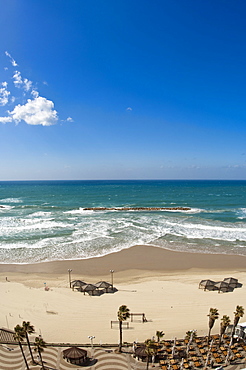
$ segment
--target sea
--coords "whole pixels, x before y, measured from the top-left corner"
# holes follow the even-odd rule
[[[148,245],[178,251],[246,255],[246,181],[229,181],[139,180],[110,181],[0,181],[0,263],[17,263],[21,264],[60,260],[83,259],[104,255],[137,245]],[[170,208],[167,210],[138,210],[139,207],[154,208]],[[94,207],[108,208],[104,210],[85,210]],[[174,209],[178,207],[190,210]]]

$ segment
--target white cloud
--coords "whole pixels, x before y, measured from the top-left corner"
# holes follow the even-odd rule
[[[14,85],[19,88],[22,86],[23,82],[21,75],[21,73],[19,71],[15,71],[14,76],[13,74]]]
[[[0,117],[0,123],[4,123],[13,122],[17,124],[22,121],[29,125],[37,125],[48,126],[56,124],[58,120],[58,112],[54,109],[54,105],[53,101],[47,99],[39,96],[39,92],[35,84],[30,80],[22,76],[21,72],[15,68],[14,69],[12,79],[13,85],[20,90],[16,94],[16,98],[8,90],[8,83],[4,82],[0,83],[0,105],[12,104],[12,110],[8,110],[5,117]],[[9,58],[13,67],[18,67],[17,63],[7,51],[5,51],[5,55]],[[14,104],[16,99],[24,101],[24,103],[16,105]],[[73,118],[69,117],[64,121],[73,122]],[[45,81],[43,81],[44,86],[49,84]],[[8,68],[4,69],[8,71]]]
[[[13,76],[14,83],[15,87],[19,88],[23,88],[26,91],[30,91],[32,87],[32,81],[31,81],[26,78],[22,79],[21,73],[19,71],[15,71],[14,75]]]
[[[0,117],[0,122],[6,124],[4,123],[12,122],[12,117]]]
[[[25,78],[23,82],[24,86],[24,90],[27,91],[29,91],[32,87],[32,81],[31,81],[26,78]]]
[[[14,66],[18,66],[17,62],[13,59],[11,55],[6,51],[5,50],[6,57],[7,55],[10,59],[12,65]]]
[[[39,92],[35,89],[34,88],[31,92],[32,96],[35,98],[37,98],[39,96]]]
[[[51,101],[43,97],[38,97],[34,99],[28,99],[26,104],[22,105],[16,105],[12,112],[8,112],[9,117],[0,117],[0,122],[9,122],[13,121],[18,124],[22,120],[30,125],[37,125],[48,126],[56,124],[58,117],[57,112],[54,108],[54,103]]]
[[[0,104],[1,106],[5,106],[8,102],[10,93],[7,89],[7,84],[8,86],[7,82],[3,82],[0,84],[4,87],[0,88]]]
[[[130,107],[126,108],[127,111],[131,111],[134,110]]]

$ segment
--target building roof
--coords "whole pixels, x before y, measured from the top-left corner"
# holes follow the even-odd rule
[[[63,350],[63,357],[70,359],[77,360],[81,359],[87,356],[87,351],[83,349],[76,347],[73,347]]]

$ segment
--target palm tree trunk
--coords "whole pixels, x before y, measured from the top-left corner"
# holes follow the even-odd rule
[[[236,327],[238,325],[240,318],[241,317],[237,317],[234,319],[234,323],[232,331],[232,338],[234,336]]]
[[[28,365],[27,360],[25,356],[23,348],[21,343],[19,340],[19,344],[22,354],[22,355],[24,359],[26,367],[27,370],[30,370]]]
[[[220,346],[223,339],[225,333],[226,327],[222,327],[220,333],[219,342],[219,346]]]
[[[234,324],[232,329],[231,338],[232,343],[234,343],[234,337],[235,331],[237,324],[236,325]]]
[[[42,369],[45,370],[43,361],[41,353],[39,349],[38,350],[38,351],[41,362]]]
[[[209,328],[208,337],[208,344],[210,339],[211,333],[211,328]]]
[[[149,368],[149,355],[147,353],[147,363],[146,370],[150,369]]]
[[[119,352],[122,352],[122,322],[120,319],[119,324],[120,337],[119,344]]]
[[[27,332],[26,334],[26,338],[29,350],[33,364],[35,364],[35,362],[31,348],[29,338]]]

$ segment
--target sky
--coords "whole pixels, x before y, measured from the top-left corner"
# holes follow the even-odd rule
[[[242,0],[41,0],[0,0],[0,180],[49,180],[126,179],[246,179],[246,2]]]

